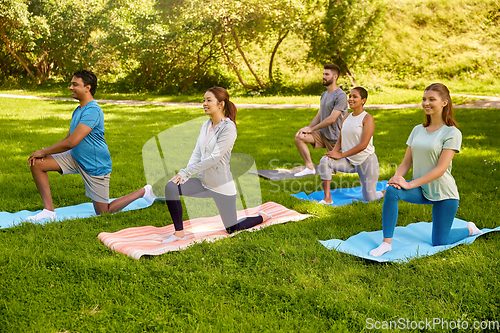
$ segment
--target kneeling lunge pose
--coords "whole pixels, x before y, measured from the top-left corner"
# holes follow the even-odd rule
[[[315,116],[309,125],[298,130],[295,136],[295,143],[300,154],[306,164],[306,168],[293,176],[298,177],[312,175],[316,173],[310,154],[308,147],[308,143],[315,149],[326,148],[328,152],[332,150],[339,137],[342,118],[346,115],[348,110],[346,93],[337,85],[337,80],[340,74],[340,68],[334,64],[325,64],[323,74],[323,84],[327,90],[321,95],[320,108]]]
[[[348,102],[349,106],[354,112],[348,114],[343,120],[339,137],[332,151],[327,152],[320,161],[320,169],[325,197],[320,203],[325,204],[332,204],[332,199],[330,190],[332,174],[332,170],[350,173],[358,173],[361,184],[363,200],[368,201],[378,200],[384,196],[384,191],[376,191],[379,174],[379,166],[378,161],[373,144],[373,135],[375,128],[374,118],[363,109],[365,103],[368,95],[366,90],[361,87],[356,87],[350,91]]]
[[[73,97],[79,101],[80,105],[74,110],[69,130],[65,138],[52,146],[35,151],[28,160],[32,175],[43,201],[44,207],[43,211],[26,219],[30,221],[36,221],[44,219],[55,219],[56,215],[53,204],[47,171],[56,171],[62,174],[70,174],[79,173],[85,182],[86,195],[92,199],[96,214],[111,213],[118,211],[137,199],[143,197],[150,203],[155,199],[150,185],[117,199],[109,203],[109,183],[112,166],[110,154],[104,136],[104,118],[102,110],[93,97],[97,86],[97,77],[91,71],[81,70],[74,73],[70,87]]]
[[[453,117],[453,106],[449,91],[445,85],[438,83],[433,83],[425,89],[422,102],[426,117],[426,123],[414,127],[407,141],[408,146],[402,163],[398,168],[394,176],[389,180],[383,206],[382,220],[383,230],[383,241],[380,246],[370,251],[370,256],[380,256],[393,249],[391,244],[398,217],[398,201],[402,200],[407,202],[419,204],[432,204],[432,246],[452,244],[469,236],[482,233],[473,222],[468,222],[467,227],[451,229],[459,202],[459,193],[454,179],[451,173],[453,156],[460,151],[462,136]],[[407,173],[413,164],[413,180],[408,182],[403,178]]]
[[[214,198],[223,223],[228,232],[246,229],[267,221],[271,216],[264,212],[259,212],[259,216],[251,217],[246,217],[238,221],[237,217],[236,206],[237,193],[235,184],[233,180],[229,165],[232,149],[237,136],[235,120],[237,110],[235,105],[229,100],[229,95],[225,89],[220,87],[212,87],[204,94],[203,111],[212,118],[203,124],[194,150],[186,168],[179,171],[165,186],[165,199],[176,231],[170,236],[162,241],[162,243],[170,243],[184,238],[185,234],[183,226],[183,210],[179,195],[201,198]],[[198,178],[190,177],[198,173]]]

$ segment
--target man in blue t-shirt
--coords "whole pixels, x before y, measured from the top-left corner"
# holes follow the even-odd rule
[[[69,130],[65,138],[52,146],[35,151],[28,160],[32,175],[43,201],[44,209],[38,214],[28,217],[27,221],[36,221],[44,219],[55,219],[56,215],[52,200],[47,172],[56,171],[62,174],[68,174],[79,173],[84,180],[87,196],[92,199],[95,211],[98,215],[106,212],[112,213],[122,209],[136,199],[143,197],[151,204],[155,198],[150,185],[117,199],[109,203],[109,183],[112,166],[110,154],[104,136],[104,118],[102,110],[93,97],[97,86],[97,78],[93,72],[86,70],[81,70],[74,73],[71,82],[70,88],[73,98],[79,101],[79,105],[73,113]]]

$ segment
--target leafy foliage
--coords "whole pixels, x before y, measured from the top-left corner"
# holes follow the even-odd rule
[[[82,67],[94,70],[102,81],[115,84],[115,90],[128,92],[195,93],[214,85],[221,85],[254,95],[263,94],[318,93],[322,88],[316,71],[321,63],[334,62],[350,77],[350,84],[379,85],[382,79],[392,86],[410,88],[424,86],[430,78],[449,79],[476,79],[493,84],[499,75],[500,5],[499,0],[421,0],[417,2],[406,0],[270,0],[265,2],[254,0],[137,0],[92,0],[77,3],[66,0],[0,0],[0,84],[7,85],[66,79],[71,72]]]
[[[384,5],[382,1],[365,0],[361,1],[357,0],[318,0],[318,5],[326,5],[327,9],[325,13],[309,23],[309,32],[308,37],[311,43],[311,47],[309,55],[312,60],[319,63],[337,63],[343,72],[352,76],[349,67],[353,66],[357,61],[366,61],[374,55],[374,52],[377,48],[377,40],[382,30],[381,19],[384,14]]]

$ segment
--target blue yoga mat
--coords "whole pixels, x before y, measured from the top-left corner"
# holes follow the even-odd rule
[[[369,251],[379,246],[382,241],[383,237],[382,231],[362,232],[345,240],[333,239],[319,242],[327,248],[331,250],[335,250],[367,259],[380,262],[407,262],[412,259],[435,254],[439,252],[447,250],[461,244],[471,244],[477,237],[493,231],[500,231],[500,227],[493,229],[482,229],[483,234],[470,236],[458,242],[449,245],[437,246],[432,246],[431,241],[432,223],[426,222],[419,222],[410,224],[404,227],[396,227],[392,243],[392,250],[379,257],[368,256]],[[463,220],[455,218],[452,228],[459,228],[466,227],[467,222]]]
[[[340,188],[331,190],[331,194],[333,202],[330,206],[340,206],[350,204],[356,201],[363,201],[361,186],[357,187],[349,188]],[[299,199],[318,202],[324,199],[324,191],[318,191],[307,195],[304,191],[296,194],[290,194]],[[387,181],[381,181],[377,183],[377,191],[385,190]]]
[[[66,207],[56,208],[55,210],[57,217],[54,221],[61,221],[66,219],[85,218],[96,216],[92,202]],[[0,229],[12,227],[19,223],[25,221],[26,217],[34,215],[40,212],[41,210],[32,212],[30,211],[24,210],[14,213],[4,212],[0,212]],[[128,211],[146,208],[150,206],[146,200],[142,198],[136,200],[124,208],[122,211]],[[51,220],[44,219],[36,222],[29,222],[32,223],[43,224]],[[114,200],[110,198],[110,202]]]

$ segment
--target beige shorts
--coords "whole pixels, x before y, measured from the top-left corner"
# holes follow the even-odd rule
[[[326,148],[328,152],[329,151],[332,151],[334,147],[336,142],[331,143],[320,131],[316,131],[311,133],[312,137],[313,135],[314,142],[312,145],[314,149],[319,149]]]
[[[76,161],[72,155],[71,150],[65,152],[51,155],[62,170],[61,174],[73,174],[77,173],[81,175],[84,182],[85,183],[86,195],[94,201],[101,203],[109,203],[109,189],[110,173],[100,176],[93,176],[86,173]]]

